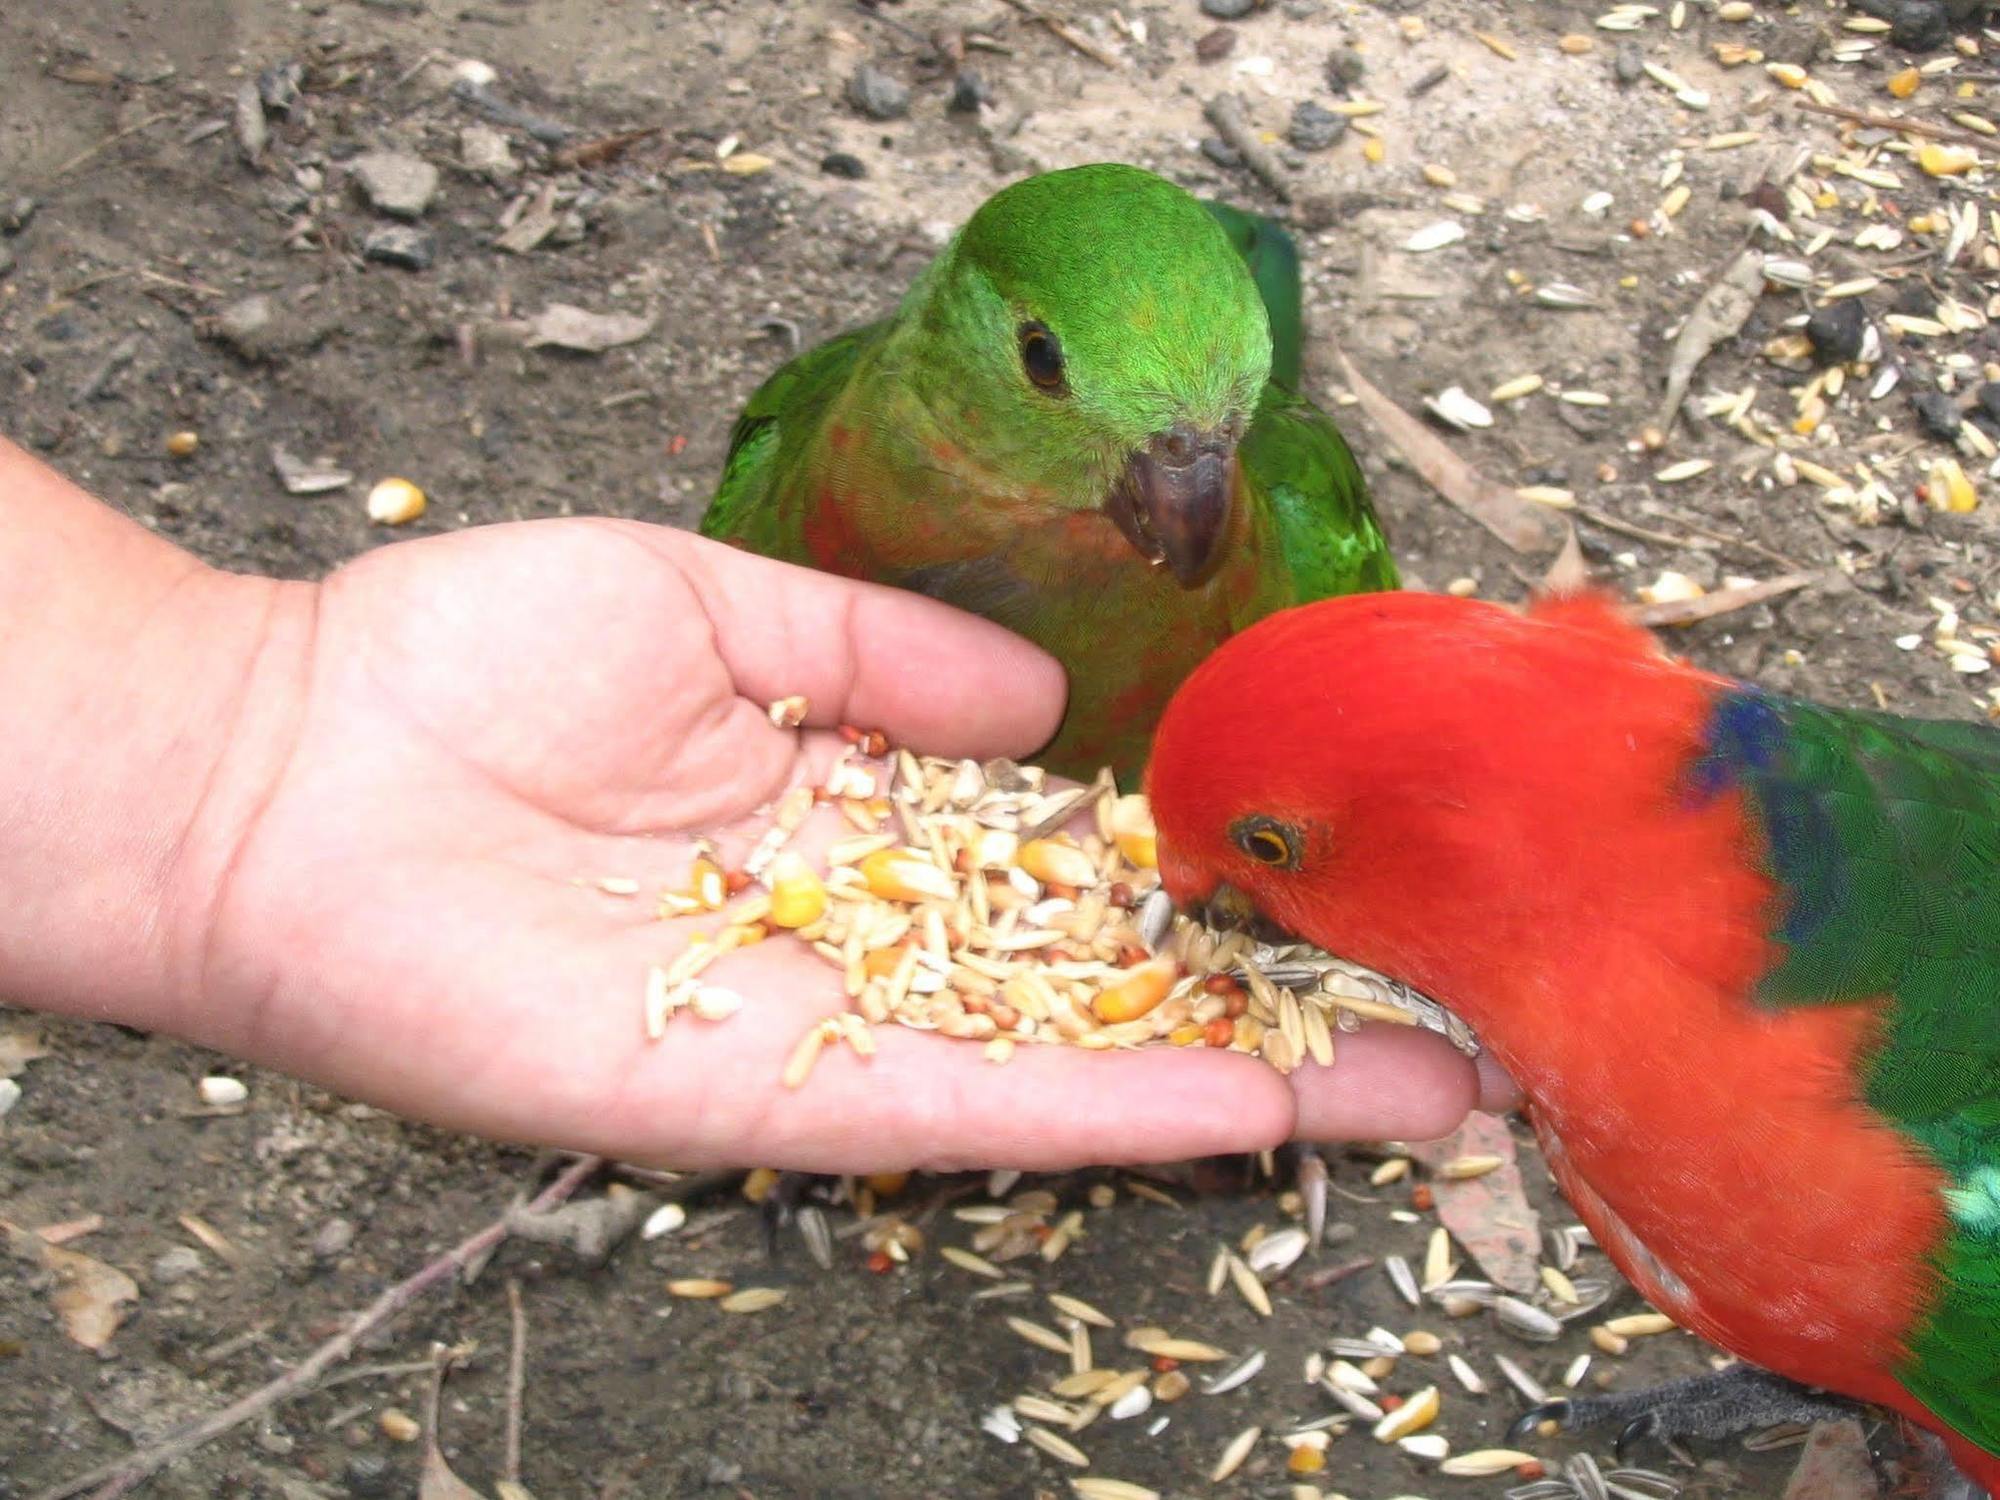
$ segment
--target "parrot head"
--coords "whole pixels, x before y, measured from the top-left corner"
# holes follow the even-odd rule
[[[912,291],[905,312],[918,346],[908,366],[944,439],[977,470],[1010,476],[1010,488],[1045,503],[1101,512],[1147,563],[1168,569],[1183,587],[1198,587],[1215,573],[1232,530],[1240,483],[1236,452],[1271,372],[1272,342],[1267,314],[1251,275],[1219,224],[1184,190],[1136,167],[1100,163],[1044,174],[1010,185],[983,204]]]
[[[1163,884],[1178,906],[1226,927],[1255,917],[1424,992],[1484,1034],[1500,977],[1559,972],[1577,923],[1677,858],[1674,786],[1699,746],[1707,677],[1666,657],[1607,600],[1587,595],[1544,602],[1525,615],[1491,604],[1436,595],[1385,593],[1331,599],[1272,615],[1224,643],[1182,686],[1162,717],[1147,769]],[[1553,1009],[1548,996],[1518,1003]]]

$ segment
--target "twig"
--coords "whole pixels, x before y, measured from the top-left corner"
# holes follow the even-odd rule
[[[508,1220],[503,1215],[377,1298],[339,1333],[290,1370],[178,1434],[126,1458],[108,1463],[41,1493],[35,1500],[62,1500],[97,1485],[91,1500],[113,1500],[161,1469],[282,1402],[311,1390],[322,1373],[349,1355],[357,1345],[420,1295],[501,1243],[508,1236]],[[583,1156],[574,1161],[530,1203],[535,1210],[551,1209],[565,1200],[603,1165],[600,1156]]]
[[[149,115],[109,136],[58,165],[45,180],[53,182],[125,139],[171,117],[172,111],[160,111]]]
[[[1801,110],[1868,126],[1923,136],[1944,141],[1991,148],[1991,139],[1974,133],[1873,111],[1797,99],[1792,101]]]
[[[1817,581],[1818,574],[1810,572],[1798,572],[1739,587],[1719,589],[1694,599],[1627,607],[1627,617],[1636,623],[1651,628],[1686,625],[1720,616],[1800,590]]]
[[[502,1477],[512,1483],[519,1483],[522,1445],[522,1414],[525,1379],[526,1333],[525,1313],[518,1281],[510,1276],[506,1284],[511,1323],[511,1342],[506,1393],[506,1415]]]
[[[95,399],[109,384],[118,372],[135,357],[140,347],[140,339],[135,334],[119,342],[99,363],[76,388],[72,400],[73,404],[80,406]]]
[[[1074,49],[1109,69],[1117,70],[1123,67],[1123,60],[1115,53],[1065,21],[1040,10],[1026,0],[1004,0],[1013,9],[1037,23]]]
[[[1291,190],[1283,169],[1275,155],[1263,143],[1243,116],[1240,105],[1234,96],[1226,93],[1213,97],[1204,107],[1205,116],[1225,142],[1240,154],[1245,164],[1281,202],[1291,202]]]
[[[1661,531],[1626,521],[1589,504],[1578,503],[1576,509],[1578,514],[1599,527],[1628,537],[1680,549],[1705,550],[1704,539]]]
[[[1342,350],[1334,350],[1338,367],[1369,416],[1416,470],[1438,493],[1519,553],[1537,552],[1560,544],[1564,528],[1548,508],[1524,499],[1480,474],[1423,425],[1364,378]]]

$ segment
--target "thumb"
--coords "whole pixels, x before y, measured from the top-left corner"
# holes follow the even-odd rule
[[[685,533],[648,526],[646,543],[667,555],[692,586],[714,628],[714,646],[743,697],[761,703],[796,694],[807,698],[809,726],[848,724],[883,730],[894,742],[923,753],[948,756],[1026,755],[1054,737],[1068,694],[1062,667],[1052,656],[1002,627],[914,593],[795,567]]]

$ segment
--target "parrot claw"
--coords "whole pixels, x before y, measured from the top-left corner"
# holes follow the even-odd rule
[[[1588,1428],[1603,1423],[1620,1423],[1613,1451],[1622,1465],[1630,1448],[1641,1440],[1669,1444],[1680,1438],[1718,1439],[1745,1431],[1795,1422],[1808,1423],[1853,1413],[1855,1403],[1793,1382],[1753,1366],[1738,1364],[1718,1373],[1697,1376],[1642,1390],[1547,1400],[1525,1411],[1507,1430],[1510,1443],[1530,1438],[1546,1420],[1566,1429]]]
[[[1622,1465],[1627,1461],[1629,1450],[1642,1440],[1662,1440],[1662,1422],[1659,1414],[1656,1410],[1647,1412],[1626,1423],[1615,1440],[1613,1450],[1616,1461]]]
[[[1518,1443],[1535,1434],[1544,1421],[1553,1421],[1559,1428],[1567,1425],[1571,1417],[1572,1402],[1565,1398],[1556,1398],[1538,1404],[1521,1413],[1507,1429],[1508,1443]]]

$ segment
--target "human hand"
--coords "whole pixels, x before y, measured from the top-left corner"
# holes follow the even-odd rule
[[[282,753],[263,787],[217,801],[249,809],[212,900],[192,903],[202,935],[187,943],[166,1028],[358,1098],[448,1127],[680,1166],[756,1163],[827,1171],[958,1165],[1037,1167],[1168,1159],[1270,1146],[1294,1134],[1416,1138],[1446,1131],[1477,1098],[1474,1070],[1435,1038],[1386,1027],[1346,1037],[1334,1070],[1301,1069],[1293,1087],[1258,1061],[1230,1054],[1162,1049],[1113,1054],[1028,1046],[997,1067],[974,1045],[886,1026],[872,1060],[830,1047],[802,1090],[781,1086],[785,1060],[803,1030],[844,1003],[837,970],[782,936],[731,955],[717,975],[748,1002],[725,1022],[678,1016],[657,1044],[640,1033],[644,976],[716,919],[657,920],[651,893],[685,886],[697,833],[739,858],[761,829],[748,815],[796,784],[817,784],[842,744],[832,726],[860,722],[926,753],[980,756],[1028,752],[1051,734],[1064,702],[1059,668],[1016,636],[916,596],[793,569],[656,526],[564,520],[478,529],[378,549],[320,585]],[[774,728],[765,705],[795,692],[812,705],[804,730]],[[635,879],[645,896],[618,898],[595,885],[606,875]],[[799,842],[808,849],[831,830],[809,824]]]

